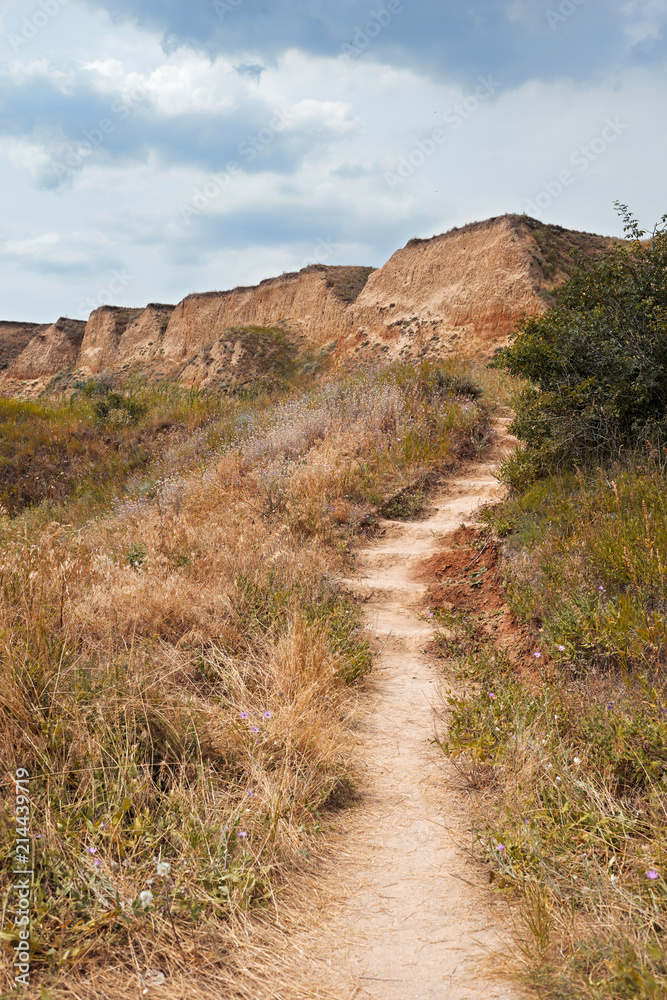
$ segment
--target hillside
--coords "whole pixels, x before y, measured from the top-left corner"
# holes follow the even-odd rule
[[[523,216],[506,215],[452,230],[428,239],[412,239],[381,268],[314,265],[245,287],[189,295],[175,306],[153,303],[140,310],[106,305],[95,310],[86,322],[61,319],[51,326],[0,323],[0,365],[6,359],[0,390],[6,395],[36,395],[55,390],[66,390],[74,379],[104,373],[110,377],[140,372],[153,381],[168,378],[189,385],[212,385],[227,389],[284,375],[289,367],[309,365],[331,355],[338,366],[355,367],[383,359],[443,356],[453,351],[488,358],[506,339],[521,314],[540,314],[550,299],[550,293],[566,279],[572,268],[571,249],[590,255],[604,250],[614,241],[609,238],[566,230]]]

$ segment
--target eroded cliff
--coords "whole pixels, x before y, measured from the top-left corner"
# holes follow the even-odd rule
[[[351,367],[383,359],[437,356],[455,351],[487,357],[508,338],[521,314],[537,314],[546,308],[554,288],[566,280],[573,267],[572,250],[588,256],[606,250],[613,239],[549,226],[524,216],[509,215],[474,223],[428,239],[412,239],[381,268],[312,266],[260,282],[257,286],[189,295],[176,306],[152,303],[143,310],[106,306],[96,309],[85,323],[61,319],[50,328],[27,324],[0,324],[0,362],[6,354],[10,366],[0,380],[0,390],[6,394],[30,379],[34,392],[43,391],[56,373],[68,368],[76,377],[140,371],[152,378],[172,378],[187,384],[216,384],[232,386],[287,371],[286,366],[320,352],[332,353],[336,363]]]

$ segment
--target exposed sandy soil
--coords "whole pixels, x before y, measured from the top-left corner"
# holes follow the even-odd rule
[[[314,960],[318,982],[338,998],[371,997],[377,1000],[517,1000],[522,994],[512,981],[510,917],[504,905],[490,894],[483,875],[469,852],[471,833],[465,800],[452,767],[434,743],[434,706],[439,702],[442,664],[425,652],[434,631],[424,610],[429,569],[470,558],[469,551],[442,551],[443,536],[465,543],[466,533],[452,534],[464,523],[473,523],[477,508],[501,495],[493,468],[513,442],[499,422],[494,441],[480,462],[471,462],[439,487],[433,499],[435,511],[423,522],[382,522],[379,537],[358,553],[358,574],[347,582],[365,601],[367,626],[380,650],[358,731],[365,776],[358,806],[349,812],[342,832],[345,848],[339,883],[322,913],[319,931],[301,949]]]
[[[68,390],[67,380],[52,378],[65,370],[79,377],[104,372],[120,377],[136,371],[152,381],[168,378],[190,385],[234,387],[251,382],[266,370],[267,348],[238,333],[251,327],[278,328],[307,372],[314,364],[305,355],[321,356],[344,368],[372,367],[392,359],[438,358],[453,354],[486,359],[507,340],[521,314],[538,315],[552,301],[551,292],[565,281],[573,268],[570,250],[589,257],[609,248],[613,239],[567,230],[522,216],[506,215],[454,229],[429,239],[413,239],[379,268],[314,265],[262,281],[256,286],[187,295],[176,307],[154,303],[141,310],[102,305],[89,316],[82,340],[65,339],[57,323],[43,338],[28,324],[0,324],[0,363],[15,360],[11,372],[0,373],[0,392],[6,395],[31,396]]]

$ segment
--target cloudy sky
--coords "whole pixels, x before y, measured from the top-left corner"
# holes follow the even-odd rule
[[[647,228],[667,211],[667,0],[306,0],[0,0],[0,318],[45,321],[66,315],[82,318],[101,302],[140,306],[149,301],[176,302],[187,293],[246,284],[314,262],[381,265],[405,241],[506,212],[525,212],[568,227],[609,234],[621,232],[612,202],[625,201]]]

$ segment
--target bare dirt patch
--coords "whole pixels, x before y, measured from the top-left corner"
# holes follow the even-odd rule
[[[429,497],[434,512],[425,521],[382,521],[374,539],[358,553],[358,573],[346,583],[364,603],[367,629],[377,650],[376,668],[360,710],[358,725],[359,753],[366,766],[357,806],[342,818],[340,836],[345,849],[338,866],[338,879],[319,914],[320,930],[298,941],[315,985],[340,998],[447,1000],[517,1000],[521,993],[513,983],[510,923],[504,904],[486,889],[483,868],[471,861],[472,832],[466,803],[456,771],[434,744],[434,706],[439,702],[440,663],[428,650],[434,626],[424,608],[432,598],[426,586],[444,587],[435,574],[460,573],[473,557],[492,574],[496,567],[496,552],[473,549],[443,550],[443,542],[468,543],[477,535],[460,534],[460,523],[474,519],[475,510],[498,495],[499,487],[492,473],[503,443],[511,445],[500,425],[495,447],[488,450],[485,460],[467,463]],[[467,578],[454,578],[453,594]],[[476,600],[492,592],[481,588]]]

